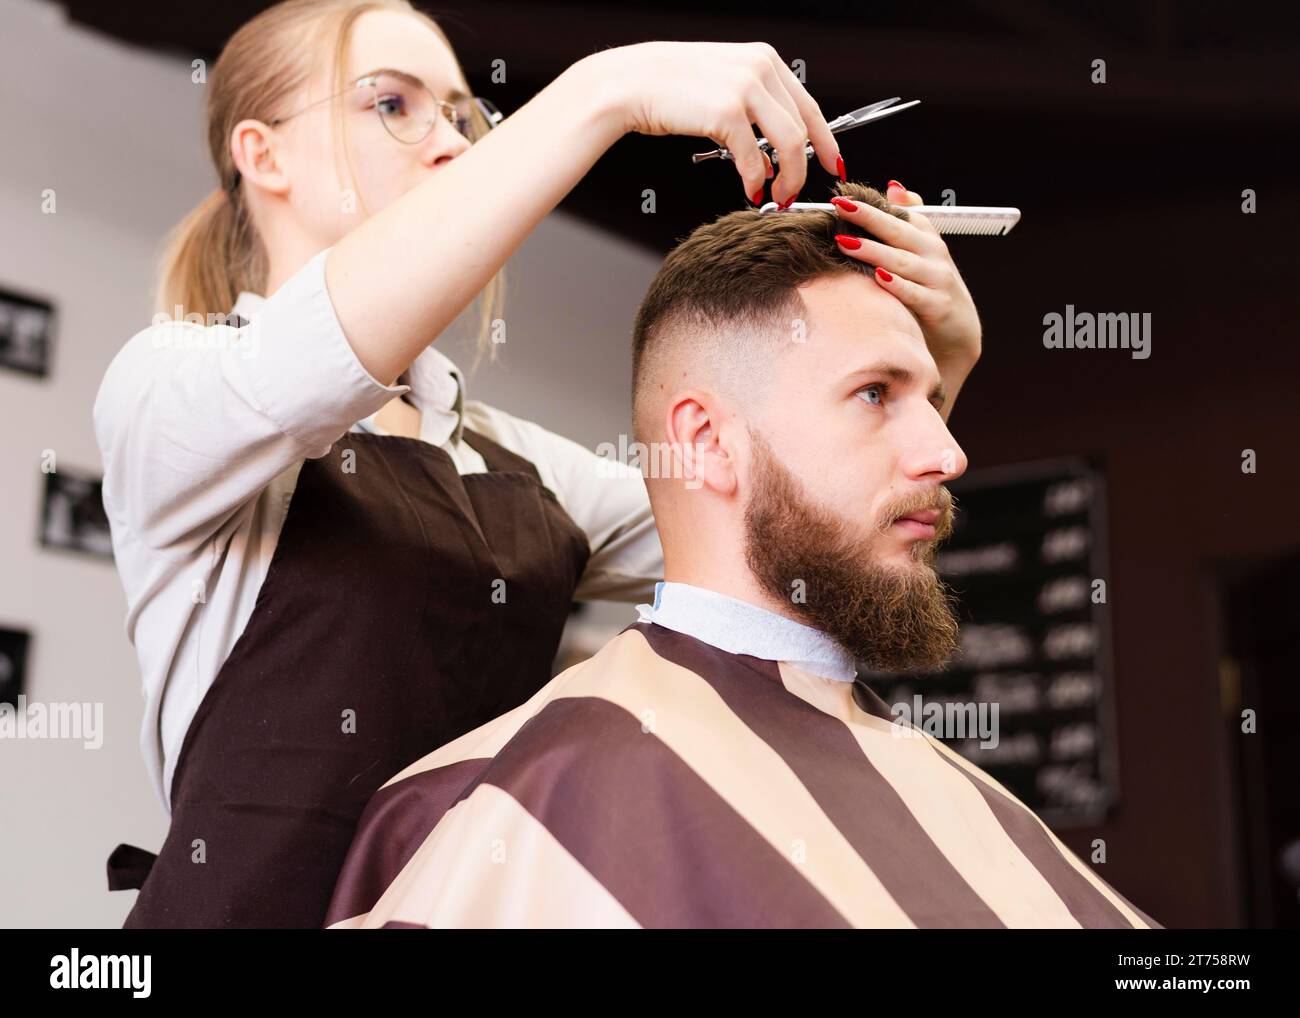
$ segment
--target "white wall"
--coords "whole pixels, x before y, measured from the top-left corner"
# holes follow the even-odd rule
[[[0,626],[33,632],[25,691],[30,701],[103,704],[104,746],[92,751],[73,741],[0,739],[0,926],[118,926],[136,893],[106,891],[104,859],[120,840],[157,850],[167,823],[146,779],[137,746],[141,709],[138,666],[124,632],[125,600],[111,562],[41,549],[37,543],[42,450],[52,449],[63,467],[101,470],[90,413],[100,377],[117,348],[148,321],[152,268],[163,236],[214,184],[203,141],[203,86],[190,84],[188,59],[150,54],[66,24],[58,7],[28,0],[0,0],[0,286],[52,300],[57,316],[51,375],[45,381],[0,369]],[[653,256],[556,213],[541,225],[511,263],[508,341],[499,366],[483,367],[471,381],[472,394],[593,446],[628,430],[629,336],[633,313],[658,264]],[[470,350],[463,340],[448,347],[449,354],[468,367]],[[52,187],[56,195],[56,213],[41,213],[42,192]],[[632,613],[623,607],[599,616],[621,625]]]

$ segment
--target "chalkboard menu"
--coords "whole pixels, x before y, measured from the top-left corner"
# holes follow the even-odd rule
[[[1053,827],[1099,822],[1118,795],[1111,674],[1104,478],[1098,465],[1082,460],[1062,460],[970,472],[948,486],[957,501],[953,535],[942,547],[936,566],[960,603],[961,649],[943,672],[922,674],[863,674],[887,704],[989,773]],[[987,723],[975,724],[978,711]]]

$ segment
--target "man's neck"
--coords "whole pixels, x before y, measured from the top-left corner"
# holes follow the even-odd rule
[[[753,576],[747,568],[730,572],[713,569],[696,569],[666,563],[664,581],[686,584],[715,592],[756,606],[802,624],[808,625],[795,609],[793,602],[773,597]]]
[[[755,599],[679,580],[665,580],[656,586],[654,604],[637,607],[641,620],[680,632],[730,653],[789,663],[812,674],[839,681],[851,681],[857,673],[853,656],[831,637],[784,612],[778,612]]]

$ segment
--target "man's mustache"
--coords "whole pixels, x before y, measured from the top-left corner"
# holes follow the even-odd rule
[[[952,532],[956,506],[956,500],[946,487],[941,487],[934,493],[920,493],[908,499],[899,501],[890,505],[882,512],[878,529],[882,533],[900,519],[918,512],[933,511],[939,514],[933,524],[936,529],[935,541],[945,540]]]

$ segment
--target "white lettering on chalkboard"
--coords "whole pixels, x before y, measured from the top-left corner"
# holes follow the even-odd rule
[[[1048,685],[1045,696],[1049,706],[1056,709],[1068,709],[1088,704],[1097,700],[1100,695],[1101,683],[1099,676],[1091,672],[1064,672],[1054,678]]]
[[[1033,651],[1033,642],[1027,633],[1018,626],[999,624],[981,625],[972,623],[961,627],[959,637],[963,662],[971,667],[990,668],[1006,664],[1023,662],[1031,658]]]
[[[1082,526],[1076,526],[1049,531],[1044,537],[1042,547],[1042,559],[1047,562],[1055,562],[1084,557],[1088,547],[1088,530]]]
[[[1080,512],[1087,507],[1092,489],[1090,481],[1086,479],[1072,479],[1054,484],[1045,492],[1043,503],[1043,513],[1048,516],[1057,516]]]
[[[1049,659],[1056,660],[1069,658],[1090,656],[1096,648],[1097,634],[1094,626],[1088,623],[1080,623],[1054,627],[1047,632],[1043,644],[1043,652]]]
[[[1018,553],[1015,545],[1009,542],[968,549],[952,549],[940,554],[937,563],[939,573],[952,576],[962,576],[983,573],[1003,573],[1011,571],[1018,563]]]
[[[979,701],[1000,703],[1002,711],[1012,714],[1023,712],[1031,712],[1038,709],[1040,703],[1039,676],[1035,673],[994,673],[979,673],[973,681],[974,697]]]
[[[1047,614],[1061,612],[1085,606],[1088,600],[1089,584],[1084,576],[1070,576],[1056,579],[1045,584],[1040,590],[1037,601],[1039,610]]]

